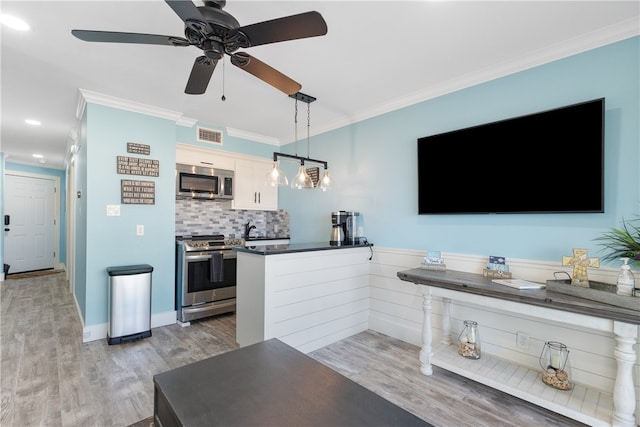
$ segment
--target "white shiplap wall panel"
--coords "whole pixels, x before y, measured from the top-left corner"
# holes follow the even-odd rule
[[[275,300],[276,305],[272,307],[273,313],[272,321],[277,324],[293,319],[303,322],[311,313],[321,313],[327,316],[332,314],[326,311],[335,307],[349,306],[357,310],[360,305],[364,303],[369,308],[368,288],[364,287],[358,287],[358,288],[346,290],[342,292],[322,295],[317,292],[310,298],[305,299],[295,298],[291,299],[287,298],[279,299]],[[289,299],[289,301],[284,300]]]
[[[331,324],[335,325],[346,319],[354,317],[358,313],[366,313],[369,308],[368,300],[365,298],[326,308],[322,310],[311,312],[305,315],[296,317],[291,317],[267,326],[266,331],[267,338],[276,337],[285,340],[295,334],[302,333],[312,337],[314,332],[322,329],[331,329]]]
[[[273,267],[273,273],[277,276],[285,276],[297,273],[307,273],[317,271],[324,273],[328,267],[335,268],[339,268],[345,266],[363,265],[368,265],[369,261],[370,253],[368,248],[361,248],[357,249],[332,250],[322,251],[315,251],[278,255],[270,255],[267,257],[278,257],[274,260]],[[367,266],[367,274],[370,273]]]
[[[352,264],[354,265],[342,266],[337,267],[328,265],[324,268],[319,270],[311,270],[312,273],[299,272],[294,274],[276,274],[274,277],[278,279],[271,285],[274,292],[285,292],[303,287],[312,287],[316,285],[338,284],[344,280],[349,278],[363,282],[366,287],[369,283],[368,268],[367,264]],[[325,259],[322,261],[329,261],[329,259]]]
[[[342,294],[357,289],[362,289],[368,294],[367,276],[353,276],[340,278],[332,277],[320,282],[308,283],[301,280],[298,281],[299,287],[294,287],[288,286],[283,288],[279,285],[273,286],[277,289],[273,291],[277,297],[275,302],[276,306],[288,305],[304,301],[336,294]]]

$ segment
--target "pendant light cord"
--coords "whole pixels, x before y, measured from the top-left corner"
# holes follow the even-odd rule
[[[310,158],[310,138],[309,134],[310,130],[310,103],[307,103],[307,158]]]
[[[294,123],[295,128],[294,132],[295,140],[294,138],[295,144],[295,155],[298,156],[297,145],[298,138],[297,135],[297,126],[298,120],[297,122],[298,110],[298,101],[296,98],[295,103]]]

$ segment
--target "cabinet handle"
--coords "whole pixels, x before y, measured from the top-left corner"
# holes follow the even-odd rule
[[[208,166],[213,166],[213,162],[210,162],[200,161],[201,164],[210,165]]]
[[[257,192],[254,192],[254,203],[257,203]]]
[[[258,192],[258,202],[260,205],[261,201],[261,194],[262,193]]]

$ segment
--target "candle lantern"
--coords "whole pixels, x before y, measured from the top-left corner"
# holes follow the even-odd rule
[[[572,384],[570,381],[570,374],[569,351],[566,345],[559,342],[547,341],[544,346],[541,354],[539,360],[540,365],[542,369],[542,381],[546,384],[560,390],[572,390]]]
[[[466,358],[473,359],[479,359],[481,354],[480,341],[477,322],[469,320],[464,320],[464,327],[458,338],[459,344],[458,354]]]

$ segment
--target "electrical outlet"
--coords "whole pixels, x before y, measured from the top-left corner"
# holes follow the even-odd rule
[[[516,341],[517,347],[526,350],[528,350],[530,345],[529,340],[529,336],[527,333],[521,332],[517,332],[516,337]]]
[[[144,235],[144,225],[136,225],[136,235],[140,236]]]

